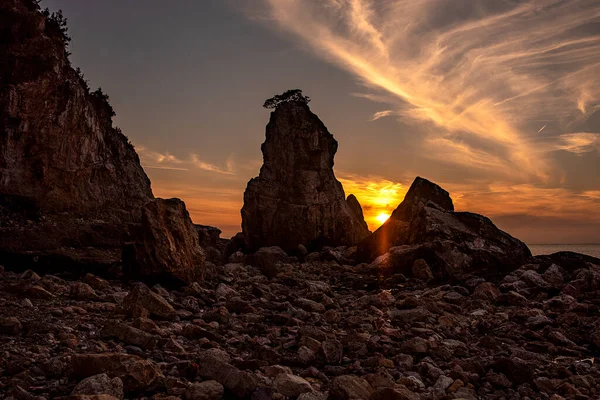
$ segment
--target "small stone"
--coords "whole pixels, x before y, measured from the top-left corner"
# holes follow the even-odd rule
[[[315,354],[312,350],[305,346],[301,346],[298,350],[297,352],[298,356],[298,360],[303,364],[309,364],[315,360]]]
[[[337,377],[333,380],[330,392],[329,399],[334,400],[369,400],[374,391],[368,382],[364,379],[360,377],[352,375],[342,375]]]
[[[195,383],[191,384],[185,391],[185,400],[219,400],[223,397],[224,391],[224,386],[214,380],[204,381],[205,382]]]
[[[476,287],[474,291],[472,296],[477,299],[492,301],[496,300],[497,297],[501,295],[501,293],[492,282],[483,282]]]
[[[78,300],[97,300],[99,297],[91,286],[85,283],[79,282],[73,282],[70,287],[70,297],[74,298]]]
[[[0,317],[0,334],[14,335],[18,335],[22,330],[22,325],[20,321],[15,317]]]
[[[390,387],[378,388],[371,398],[371,400],[419,400],[420,396],[414,393],[407,388],[400,386],[393,388]]]
[[[434,385],[434,389],[445,391],[453,384],[454,380],[451,378],[444,375],[441,375],[437,380]]]
[[[304,393],[311,392],[313,389],[309,382],[302,378],[298,376],[291,374],[281,374],[276,377],[274,384],[280,394],[290,397],[294,398]]]
[[[33,306],[32,301],[26,298],[21,301],[21,305],[25,308],[33,308]]]
[[[136,284],[130,293],[123,299],[123,308],[131,312],[140,308],[148,311],[149,313],[158,317],[169,319],[174,317],[176,313],[173,307],[160,295],[151,291],[145,284]]]
[[[37,282],[41,280],[41,277],[35,272],[31,270],[26,270],[28,271],[23,272],[20,277],[21,280],[28,280],[33,282]]]
[[[339,364],[342,359],[343,350],[343,346],[338,340],[334,339],[330,339],[322,342],[321,348],[326,361],[330,364]]]
[[[95,375],[104,373],[111,377],[117,377],[121,378],[126,393],[131,392],[144,391],[163,376],[159,367],[150,360],[146,360],[136,356],[132,355],[116,353],[103,353],[99,354],[77,354],[72,357],[71,366],[74,377],[85,378]]]
[[[427,262],[423,259],[418,259],[413,262],[412,269],[412,275],[416,278],[427,282],[433,279],[433,274]]]
[[[72,392],[74,394],[94,395],[99,394],[106,394],[114,396],[118,399],[124,399],[123,384],[121,379],[117,377],[112,379],[105,373],[94,375],[84,379],[76,385]]]

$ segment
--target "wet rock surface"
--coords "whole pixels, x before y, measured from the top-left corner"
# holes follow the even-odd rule
[[[311,249],[326,245],[355,245],[369,233],[360,205],[353,195],[346,200],[342,185],[335,177],[333,170],[334,156],[337,151],[338,143],[317,116],[311,112],[307,104],[300,102],[288,102],[279,105],[272,114],[266,129],[266,140],[262,145],[264,160],[259,176],[248,183],[244,196],[244,205],[242,209],[242,223],[243,233],[250,250],[254,251],[264,246],[278,246],[288,252],[296,251],[300,244]]]
[[[594,399],[600,396],[599,370],[593,361],[600,348],[600,260],[572,253],[535,257],[517,269],[492,281],[471,274],[450,283],[420,278],[376,275],[368,264],[351,265],[325,259],[333,250],[343,253],[345,248],[323,250],[317,262],[286,261],[291,267],[276,272],[243,263],[216,265],[201,286],[196,283],[178,290],[104,280],[89,274],[81,278],[0,271],[0,398],[124,398],[149,398],[218,399],[222,398],[337,399]]]

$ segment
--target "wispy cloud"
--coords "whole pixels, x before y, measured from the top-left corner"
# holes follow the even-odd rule
[[[555,150],[562,150],[577,154],[587,153],[595,150],[600,152],[600,134],[594,133],[580,132],[582,133],[572,133],[564,134],[559,137],[559,141],[555,146]]]
[[[226,168],[221,168],[213,164],[208,163],[201,160],[199,158],[196,154],[191,154],[191,161],[193,165],[202,170],[213,172],[221,174],[232,175],[233,173],[233,166],[231,158],[228,158],[226,164]]]
[[[234,175],[234,154],[230,154],[225,161],[225,167],[220,167],[217,165],[201,160],[197,154],[192,153],[186,158],[179,158],[168,152],[159,152],[151,150],[143,146],[137,146],[136,151],[140,157],[143,168],[180,171],[189,171],[195,169],[221,174],[230,175]]]
[[[474,211],[493,217],[516,214],[540,217],[567,218],[583,220],[591,222],[600,223],[600,214],[592,211],[600,208],[600,191],[575,191],[564,188],[557,188],[541,187],[530,184],[509,184],[505,183],[487,184],[470,183],[461,185],[453,184],[446,184],[445,186],[454,198],[457,209]]]
[[[555,167],[550,156],[532,145],[530,122],[534,120],[549,120],[562,127],[589,119],[600,101],[600,35],[597,27],[600,22],[600,4],[593,0],[575,0],[563,2],[544,0],[527,2],[474,0],[464,7],[456,7],[456,2],[445,0],[400,0],[392,2],[371,0],[263,0],[268,15],[283,30],[293,34],[320,56],[351,72],[374,91],[378,101],[382,91],[393,97],[389,104],[398,107],[398,112],[405,117],[432,124],[429,135],[421,142],[426,153],[444,146],[451,153],[450,159],[463,164],[475,161],[473,168],[502,170],[504,175],[512,175],[523,181],[547,181]],[[373,120],[387,114],[375,113]],[[557,143],[562,143],[565,138],[557,138]]]
[[[373,114],[373,115],[370,119],[370,121],[375,121],[381,118],[383,118],[389,116],[393,114],[393,111],[391,110],[383,110],[385,111],[380,111]]]
[[[153,165],[143,165],[142,164],[143,168],[154,169],[168,170],[181,171],[189,171],[189,169],[187,168],[171,167],[167,166]]]

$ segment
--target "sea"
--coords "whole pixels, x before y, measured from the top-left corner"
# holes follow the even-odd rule
[[[575,252],[588,255],[593,257],[600,258],[600,244],[528,244],[528,246],[531,251],[533,255],[545,255],[555,253],[561,251],[568,251]]]

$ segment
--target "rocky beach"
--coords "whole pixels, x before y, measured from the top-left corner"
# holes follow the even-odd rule
[[[450,193],[426,178],[416,176],[405,197],[385,223],[370,233],[358,198],[344,191],[333,170],[338,143],[299,90],[289,91],[265,102],[272,110],[262,147],[263,163],[259,175],[248,182],[241,211],[242,230],[232,238],[222,238],[218,227],[194,224],[183,200],[156,198],[133,145],[113,123],[108,97],[100,90],[93,92],[67,58],[65,29],[59,16],[43,12],[35,0],[0,1],[0,290],[0,399],[28,400],[217,399],[298,400],[600,399],[600,371],[594,359],[600,352],[600,259],[572,252],[533,256],[525,244],[499,228],[486,216],[455,209]]]

